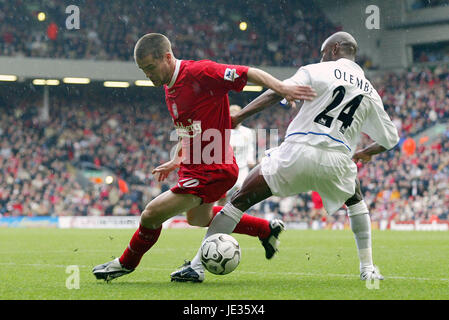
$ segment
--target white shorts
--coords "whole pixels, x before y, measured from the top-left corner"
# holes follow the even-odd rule
[[[354,195],[357,175],[357,168],[355,164],[346,154],[336,151],[331,151],[310,146],[303,143],[284,141],[281,145],[266,152],[266,156],[261,160],[261,171],[273,195],[283,197],[294,195],[302,192],[315,191],[319,193],[323,201],[323,205],[328,213],[331,214],[341,208],[345,201]]]

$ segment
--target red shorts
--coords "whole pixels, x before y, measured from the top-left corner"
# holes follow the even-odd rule
[[[237,180],[239,170],[235,160],[233,164],[207,165],[203,165],[181,166],[178,172],[178,182],[176,186],[170,189],[173,193],[182,194],[192,194],[201,198],[203,203],[212,203],[220,199],[225,195],[227,191],[233,187]]]

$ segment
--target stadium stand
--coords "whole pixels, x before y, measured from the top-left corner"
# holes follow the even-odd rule
[[[423,0],[408,0],[408,4],[410,9],[413,10],[417,10],[425,8],[432,8],[436,7],[445,6],[447,5],[447,1],[445,0],[435,0],[431,1]]]
[[[168,159],[174,142],[169,139],[173,126],[161,96],[148,100],[130,95],[125,98],[105,95],[102,88],[91,88],[76,97],[60,91],[52,94],[49,121],[40,119],[37,101],[42,97],[31,89],[25,96],[21,93],[0,96],[0,216],[105,215],[139,215],[145,204],[175,183],[174,174],[162,184],[155,182],[150,170]],[[341,27],[332,24],[318,7],[307,1],[287,0],[263,3],[251,0],[237,4],[223,0],[206,3],[188,0],[180,2],[156,0],[139,2],[138,9],[130,2],[77,1],[83,10],[82,28],[76,32],[64,28],[66,2],[51,0],[41,3],[30,1],[0,2],[0,56],[13,56],[97,60],[131,61],[135,42],[143,33],[161,32],[172,38],[175,55],[184,59],[210,59],[221,62],[262,66],[283,66],[296,67],[318,61],[321,41]],[[374,221],[386,220],[448,220],[449,132],[440,133],[435,139],[415,138],[426,129],[449,120],[449,67],[441,65],[430,67],[418,66],[401,73],[379,73],[373,79],[388,112],[398,128],[401,139],[400,145],[393,151],[378,156],[369,164],[358,168],[362,187]],[[312,193],[283,199],[273,197],[254,207],[250,212],[262,215],[281,215],[285,221],[313,222],[344,221],[343,213],[328,217],[324,213],[319,195]],[[253,128],[278,129],[278,136],[283,138],[288,123],[295,112],[280,106],[278,112],[263,112],[248,120],[245,125]],[[83,168],[94,168],[114,175],[114,184],[96,183],[79,175]],[[439,45],[438,51],[418,50],[416,59],[424,61],[448,60]],[[376,68],[368,56],[361,56],[358,62],[366,69]],[[409,1],[412,10],[429,6],[426,1]],[[231,96],[231,101],[244,105],[251,96],[237,97]],[[35,18],[40,10],[46,11],[47,18],[41,22]],[[247,30],[239,29],[240,22],[247,22]],[[359,145],[369,144],[369,137],[364,137]],[[56,33],[48,29],[53,22],[56,26]],[[433,1],[434,6],[444,2]],[[249,12],[243,17],[239,12]]]
[[[172,123],[165,106],[138,98],[113,98],[114,103],[96,90],[89,90],[83,94],[68,98],[64,93],[54,94],[52,98],[50,120],[46,122],[41,120],[35,103],[38,99],[38,94],[22,97],[13,94],[2,98],[0,120],[0,212],[3,216],[76,215],[139,215],[145,204],[150,200],[173,185],[176,180],[174,174],[162,185],[153,180],[151,169],[169,159],[170,150],[176,142],[170,141]],[[399,73],[387,73],[372,80],[383,99],[387,111],[398,128],[401,138],[400,145],[392,151],[379,155],[370,164],[359,167],[359,175],[364,193],[374,221],[386,220],[447,220],[449,204],[449,131],[443,132],[433,139],[421,138],[409,146],[405,140],[414,138],[425,129],[449,121],[449,67],[440,66],[435,68],[422,67]],[[257,206],[251,212],[255,214],[281,215],[284,220],[306,222],[311,224],[317,221],[344,221],[343,211],[331,217],[324,215],[319,197],[315,194],[307,194],[283,199],[273,197]],[[246,125],[253,128],[279,129],[279,137],[283,137],[288,123],[293,117],[295,111],[279,106],[277,112],[265,111],[246,121]],[[116,184],[92,183],[86,188],[78,178],[77,173],[83,163],[107,169],[116,177],[126,182],[126,189],[118,188]],[[370,143],[369,137],[363,137],[360,146]]]

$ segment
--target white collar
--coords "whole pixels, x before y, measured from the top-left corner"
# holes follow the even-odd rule
[[[338,60],[337,61],[341,60],[345,62],[345,63],[349,63],[350,65],[354,66],[359,69],[359,70],[363,72],[363,70],[360,65],[359,66],[356,62],[346,58],[341,58]]]
[[[169,88],[171,88],[173,86],[177,79],[177,75],[178,76],[181,63],[182,60],[180,60],[176,59],[176,61],[175,70],[169,83],[167,86]]]

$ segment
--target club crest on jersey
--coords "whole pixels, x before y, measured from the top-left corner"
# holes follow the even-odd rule
[[[200,182],[199,181],[198,179],[188,178],[184,179],[182,179],[178,181],[178,187],[181,188],[185,188],[194,187],[198,186]]]
[[[224,80],[228,80],[229,81],[234,82],[239,76],[236,71],[236,69],[234,69],[226,68],[224,75]]]

